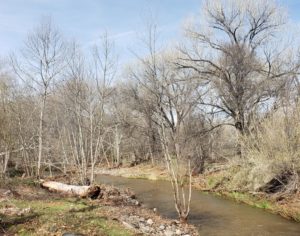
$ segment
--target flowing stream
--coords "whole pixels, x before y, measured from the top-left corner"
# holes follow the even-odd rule
[[[211,194],[206,194],[194,189],[192,195],[192,201],[189,222],[195,225],[199,230],[201,236],[258,236],[300,236],[300,223],[293,222],[285,219],[277,215],[272,214],[260,209],[255,208],[218,197]],[[149,208],[156,208],[161,215],[175,219],[177,215],[174,207],[173,196],[170,183],[166,181],[155,181],[139,179],[133,179],[104,175],[98,175],[96,180],[101,183],[114,185],[114,186],[133,189],[139,201]]]

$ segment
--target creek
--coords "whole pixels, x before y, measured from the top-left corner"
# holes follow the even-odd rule
[[[192,197],[191,210],[189,218],[189,223],[194,224],[199,230],[201,236],[289,236],[300,236],[300,223],[287,220],[280,216],[272,214],[261,209],[255,208],[244,204],[240,204],[211,194],[204,193],[198,190],[193,190]],[[157,180],[156,181],[140,179],[134,179],[105,175],[97,175],[96,182],[117,186],[115,187],[129,188],[135,192],[137,199],[143,203],[147,208],[156,208],[159,213],[163,216],[176,219],[177,215],[174,205],[171,185],[169,182]]]

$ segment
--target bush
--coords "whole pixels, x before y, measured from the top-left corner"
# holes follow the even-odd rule
[[[290,193],[297,190],[298,177],[300,172],[300,106],[295,106],[297,107],[279,110],[267,118],[266,118],[248,135],[242,138],[244,158],[241,162],[241,166],[240,170],[233,179],[234,182],[241,187],[254,191],[263,191],[269,193],[274,193],[278,192]]]

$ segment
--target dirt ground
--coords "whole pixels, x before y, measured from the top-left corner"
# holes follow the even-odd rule
[[[122,190],[110,186],[100,185],[102,192],[101,198],[95,200],[78,198],[49,191],[40,187],[38,182],[31,179],[14,178],[0,183],[0,235],[62,235],[66,233],[73,233],[73,235],[160,235],[199,235],[194,227],[189,225],[183,225],[176,221],[167,219],[161,217],[151,210],[141,207],[133,193],[126,189]],[[64,177],[57,180],[63,181]]]

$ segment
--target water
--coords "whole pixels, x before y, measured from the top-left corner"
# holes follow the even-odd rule
[[[293,222],[267,212],[263,210],[244,205],[209,194],[202,193],[197,190],[193,190],[192,197],[191,211],[189,219],[189,222],[193,224],[199,229],[200,235],[211,236],[286,236],[300,236],[300,223]],[[177,218],[177,214],[174,207],[173,198],[170,183],[163,181],[156,181],[136,179],[130,179],[104,175],[97,176],[97,181],[101,183],[110,184],[118,187],[129,188],[135,192],[138,199],[148,208],[157,208],[158,212],[164,216],[172,218]]]

